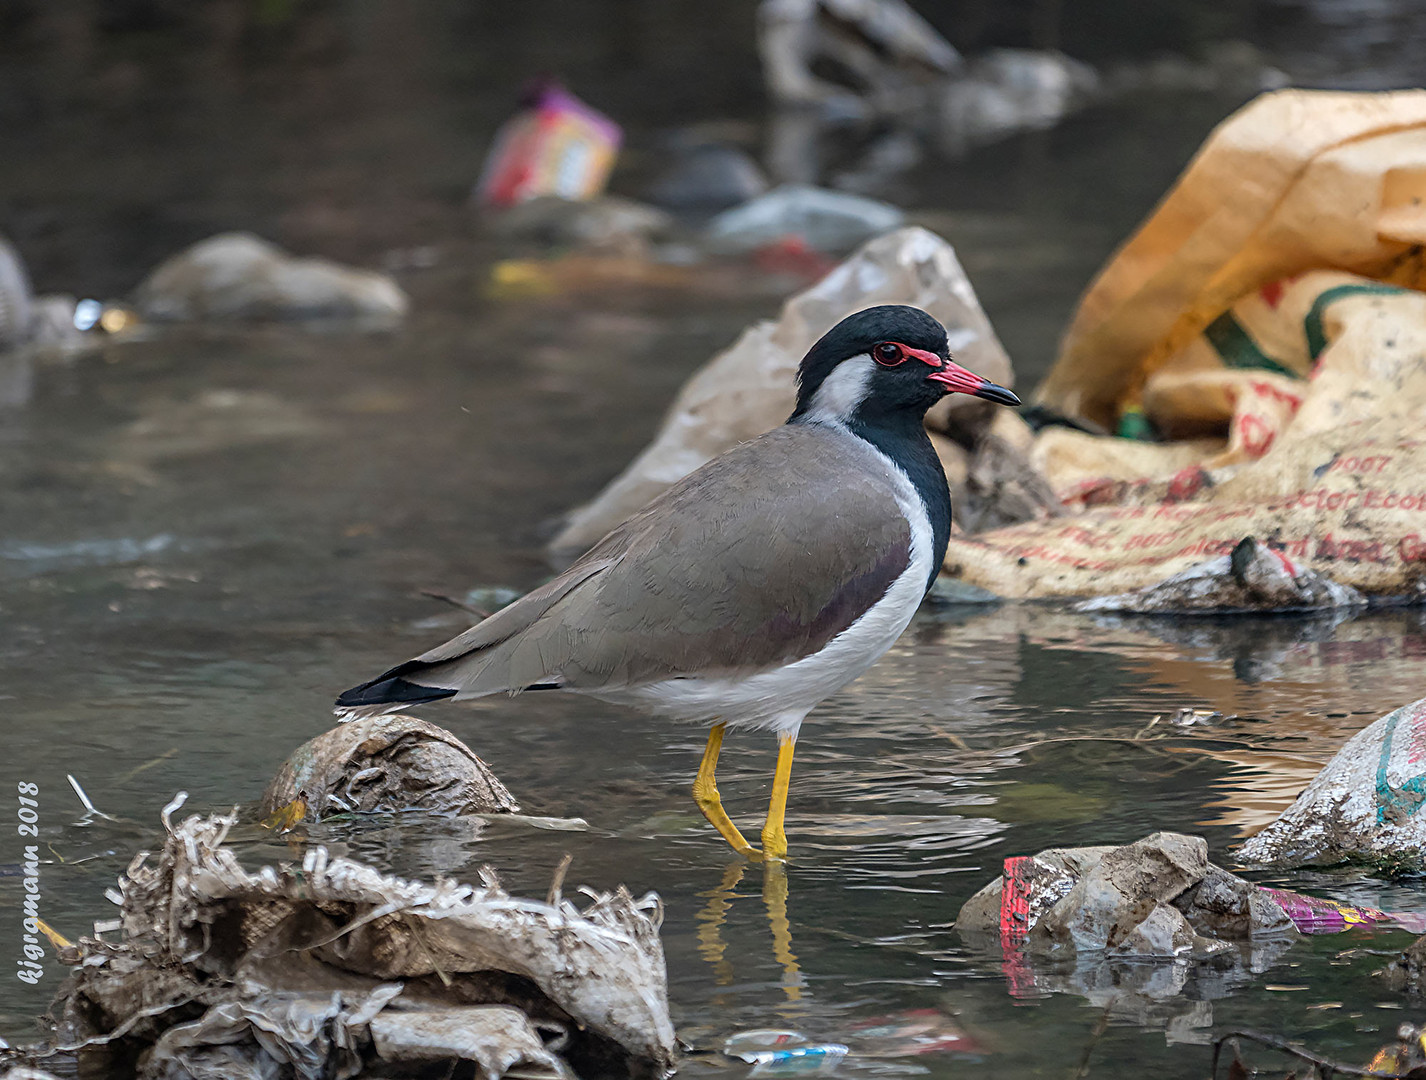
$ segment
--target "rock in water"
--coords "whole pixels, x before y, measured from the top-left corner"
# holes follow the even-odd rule
[[[901,226],[905,220],[902,211],[891,205],[854,195],[801,184],[789,184],[720,214],[710,222],[706,234],[710,249],[726,252],[747,252],[790,235],[800,236],[815,250],[836,253],[847,252],[863,242]]]
[[[29,342],[31,332],[33,297],[28,277],[18,252],[7,240],[0,236],[0,353]]]
[[[767,179],[755,161],[744,151],[732,146],[705,143],[675,150],[672,163],[657,177],[648,190],[648,199],[661,206],[682,211],[717,211],[727,209],[763,195],[768,189]]]
[[[162,263],[136,290],[136,301],[144,316],[158,321],[343,319],[384,325],[398,322],[408,311],[409,299],[393,279],[383,274],[349,268],[324,259],[294,257],[277,246],[248,233],[224,233],[199,242]]]
[[[1426,771],[1422,764],[1422,748],[1426,746],[1426,699],[1421,699],[1380,718],[1349,740],[1294,802],[1276,821],[1247,841],[1237,854],[1244,863],[1281,866],[1326,865],[1354,860],[1402,870],[1418,870],[1426,865],[1426,784]]]
[[[297,749],[274,777],[263,797],[264,813],[275,813],[298,799],[305,804],[307,820],[318,820],[336,813],[393,813],[412,810],[454,814],[519,813],[519,805],[487,765],[454,735],[424,720],[403,713],[361,718],[330,729]]]

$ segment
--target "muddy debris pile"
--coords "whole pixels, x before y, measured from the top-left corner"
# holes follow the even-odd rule
[[[334,727],[302,745],[283,763],[262,797],[263,813],[275,815],[293,807],[305,821],[319,821],[334,814],[385,814],[412,811],[459,815],[520,813],[520,808],[511,794],[480,757],[447,730],[408,714],[391,714],[357,719]]]
[[[997,935],[1005,945],[1039,953],[1065,948],[1134,957],[1210,957],[1230,951],[1234,943],[1296,934],[1295,926],[1282,906],[1253,884],[1208,862],[1206,842],[1200,837],[1171,833],[1157,833],[1123,847],[1052,848],[1030,857],[1008,860],[1005,874],[972,896],[959,912],[955,926],[964,934]]]
[[[11,1061],[44,1068],[55,1053],[78,1054],[80,1068],[128,1069],[140,1078],[294,1076],[306,1079],[353,1077],[370,1069],[387,1076],[414,1076],[430,1065],[472,1060],[481,1076],[556,1080],[605,1072],[661,1077],[675,1065],[675,1038],[668,1010],[659,898],[652,893],[636,901],[623,887],[605,895],[584,890],[591,901],[581,910],[562,896],[558,880],[544,901],[510,897],[487,868],[477,884],[404,881],[315,846],[297,863],[246,870],[225,842],[237,816],[193,816],[174,826],[175,801],[163,812],[167,838],[161,853],[139,853],[110,895],[122,908],[117,942],[97,935],[61,950],[72,971],[53,1006],[50,1038]]]

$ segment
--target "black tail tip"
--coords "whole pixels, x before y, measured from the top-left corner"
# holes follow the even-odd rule
[[[457,693],[456,689],[423,686],[400,677],[383,677],[344,691],[335,702],[338,709],[349,709],[383,705],[409,705],[435,701],[451,697]]]

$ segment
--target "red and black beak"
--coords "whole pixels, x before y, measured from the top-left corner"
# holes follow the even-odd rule
[[[1019,406],[1022,402],[1011,390],[993,383],[947,359],[939,370],[930,374],[926,378],[944,384],[948,392],[957,392],[979,397],[1009,406]]]

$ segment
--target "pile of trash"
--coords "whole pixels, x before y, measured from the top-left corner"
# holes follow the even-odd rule
[[[1123,847],[1052,848],[1036,855],[1008,859],[1002,877],[984,887],[964,904],[956,919],[957,930],[966,935],[995,935],[1006,948],[1045,952],[1065,948],[1077,951],[1101,951],[1111,956],[1207,958],[1228,951],[1233,943],[1292,935],[1298,929],[1282,905],[1262,889],[1208,862],[1206,842],[1202,838],[1172,833],[1157,833]]]
[[[315,846],[299,863],[246,871],[225,842],[237,816],[196,816],[171,824],[181,797],[164,809],[165,845],[157,857],[139,853],[109,895],[123,910],[120,918],[59,951],[73,970],[52,1008],[53,1028],[44,1044],[11,1054],[10,1061],[35,1066],[58,1054],[121,1063],[142,1078],[294,1075],[306,1079],[351,1077],[379,1064],[385,1075],[416,1075],[433,1063],[474,1061],[481,1076],[562,1080],[604,1072],[659,1076],[672,1072],[676,1051],[659,930],[662,910],[654,893],[636,901],[626,890],[594,894],[582,911],[562,896],[559,879],[544,902],[510,897],[487,868],[476,886],[441,879],[432,884],[401,880]]]
[[[1426,398],[1426,285],[1418,246],[1426,228],[1426,91],[1360,95],[1288,90],[1260,98],[1221,124],[1153,215],[1100,273],[1079,306],[1054,368],[1035,396],[1039,406],[1078,425],[1048,427],[1036,437],[1030,458],[1071,514],[951,541],[947,570],[1004,597],[1096,596],[1144,588],[1254,537],[1305,570],[1370,596],[1418,598],[1426,562],[1426,494],[1418,485],[1426,460],[1415,428]]]
[[[1420,934],[1426,927],[1426,918],[1341,904],[1287,890],[1256,885],[1207,861],[1207,843],[1200,837],[1171,833],[1156,833],[1124,846],[1053,849],[1005,859],[1002,875],[971,897],[958,912],[956,928],[971,946],[1000,948],[1011,993],[1020,996],[1055,990],[1082,994],[1114,1015],[1139,1023],[1165,1026],[1172,1041],[1206,1042],[1204,1030],[1212,1026],[1211,999],[1224,996],[1276,963],[1300,934],[1333,934],[1359,926],[1394,925]]]
[[[1208,862],[1206,841],[1200,837],[1161,832],[1124,846],[1048,849],[1035,855],[1006,858],[1002,877],[981,889],[960,908],[956,930],[971,937],[995,935],[1003,948],[1049,953],[1064,949],[1123,957],[1204,959],[1226,953],[1231,944],[1339,932],[1352,926],[1391,923],[1421,934],[1426,926],[1422,916],[1352,906],[1273,887],[1257,885]]]
[[[1367,601],[1361,593],[1294,564],[1286,555],[1247,536],[1227,554],[1204,561],[1148,587],[1080,602],[1074,610],[1089,613],[1130,613],[1176,615],[1200,613],[1223,614],[1268,610],[1279,612],[1335,611],[1366,607]]]
[[[1426,273],[1420,250],[1426,226],[1426,90],[1366,95],[1292,90],[1264,95],[1221,124],[1151,218],[1103,269],[1081,303],[1028,422],[1003,410],[993,419],[964,400],[938,407],[928,419],[958,510],[944,569],[965,582],[1006,598],[1104,598],[1092,610],[1123,612],[1353,610],[1376,598],[1414,601],[1426,595],[1426,444],[1415,433],[1426,399]],[[735,443],[774,427],[790,412],[795,364],[817,334],[849,312],[882,302],[920,305],[947,324],[958,362],[1009,386],[1009,364],[948,243],[921,229],[904,228],[873,238],[815,286],[788,301],[776,323],[757,325],[687,382],[653,444],[591,504],[574,510],[553,547],[559,555],[583,547],[672,482]]]

